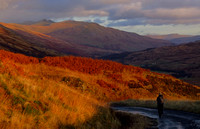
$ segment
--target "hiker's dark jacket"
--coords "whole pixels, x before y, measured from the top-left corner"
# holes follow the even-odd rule
[[[163,97],[164,96],[160,95],[157,97],[157,106],[163,105],[164,103]]]
[[[157,98],[157,106],[160,119],[163,113],[163,111],[164,99],[162,95],[159,95]]]

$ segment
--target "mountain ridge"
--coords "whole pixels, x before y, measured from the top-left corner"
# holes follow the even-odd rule
[[[153,39],[133,33],[122,31],[111,28],[100,26],[99,24],[95,23],[84,22],[70,21],[62,21],[64,22],[52,23],[48,25],[39,25],[35,24],[31,25],[24,25],[12,23],[8,24],[2,23],[0,23],[7,27],[11,27],[16,30],[29,31],[31,31],[35,33],[38,33],[50,36],[59,40],[62,40],[63,42],[67,42],[74,45],[79,45],[79,47],[84,46],[82,50],[87,52],[85,53],[92,53],[88,56],[91,56],[93,52],[102,57],[102,53],[108,54],[112,54],[112,52],[116,53],[126,51],[134,51],[143,50],[149,48],[164,46],[173,45],[169,41]],[[91,52],[95,47],[95,51]],[[90,51],[86,50],[90,48]],[[99,50],[99,55],[98,53]]]
[[[55,22],[51,20],[43,19],[44,20],[36,21],[26,21],[18,24],[27,25],[44,25],[42,26],[53,24],[51,23],[55,23]]]
[[[63,55],[69,55],[84,56],[88,57],[91,56],[100,55],[98,54],[103,55],[106,53],[116,53],[116,51],[111,51],[98,48],[90,47],[82,45],[70,43],[66,41],[61,40],[53,37],[36,31],[28,30],[27,29],[22,27],[17,27],[21,25],[16,24],[12,24],[0,23],[0,25],[5,27],[14,33],[12,36],[18,35],[21,39],[25,40],[27,43],[38,47],[38,48],[47,49],[50,51],[55,51],[53,52],[57,54],[53,54],[54,56]],[[48,56],[50,54],[45,54],[47,55],[41,55],[40,57]],[[39,55],[33,55],[31,56],[35,56],[39,57]],[[5,32],[4,35],[6,36]],[[23,51],[22,53],[24,54]],[[7,48],[6,50],[8,50]],[[2,35],[3,37],[3,34]],[[51,54],[50,55],[51,57]]]

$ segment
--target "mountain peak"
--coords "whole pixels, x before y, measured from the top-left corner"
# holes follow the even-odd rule
[[[27,21],[20,24],[27,25],[36,25],[43,26],[47,26],[53,23],[55,23],[55,22],[51,20],[43,19],[44,20],[34,21]]]

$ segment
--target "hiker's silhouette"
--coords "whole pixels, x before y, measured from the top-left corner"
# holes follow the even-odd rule
[[[162,94],[160,92],[159,95],[157,98],[157,105],[159,117],[160,119],[162,117],[163,113],[164,99]]]

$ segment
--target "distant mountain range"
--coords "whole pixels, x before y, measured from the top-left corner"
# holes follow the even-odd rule
[[[191,35],[185,35],[173,34],[170,34],[166,35],[147,35],[145,36],[150,37],[156,39],[160,39],[167,40],[177,45],[184,43],[194,42],[200,40],[200,35],[195,36]]]
[[[193,84],[196,84],[200,86],[200,41],[196,42],[175,46],[171,46],[158,48],[143,50],[145,51],[132,52],[128,52],[120,54],[116,54],[105,57],[103,57],[103,59],[107,59],[123,63],[124,64],[139,66],[141,67],[150,69],[155,71],[166,72],[182,79]]]
[[[147,35],[145,36],[150,37],[156,39],[170,40],[172,40],[178,38],[192,37],[192,35],[184,35],[176,34],[177,33],[173,34],[161,35]]]
[[[177,44],[186,43],[198,41],[200,41],[200,35],[196,36],[188,37],[178,38],[177,38],[170,40],[172,42]]]
[[[60,22],[56,23],[50,20],[44,20],[37,22],[27,22],[23,24],[5,23],[0,23],[1,27],[12,32],[12,35],[8,35],[11,37],[16,35],[22,40],[28,44],[36,47],[41,50],[44,49],[44,51],[40,51],[49,55],[72,55],[92,57],[97,57],[115,53],[118,53],[128,51],[134,51],[143,50],[148,48],[152,48],[172,45],[172,43],[168,41],[158,39],[154,39],[136,34],[134,33],[126,32],[114,29],[101,26],[95,23],[68,21]],[[1,36],[8,36],[4,33],[2,33]],[[16,47],[19,43],[13,42]],[[38,55],[30,54],[30,55],[39,57]],[[39,56],[45,56],[44,54]],[[5,50],[9,50],[8,48]],[[23,53],[27,52],[20,52]],[[1,41],[0,44],[1,46]],[[16,50],[11,50],[14,51]]]

